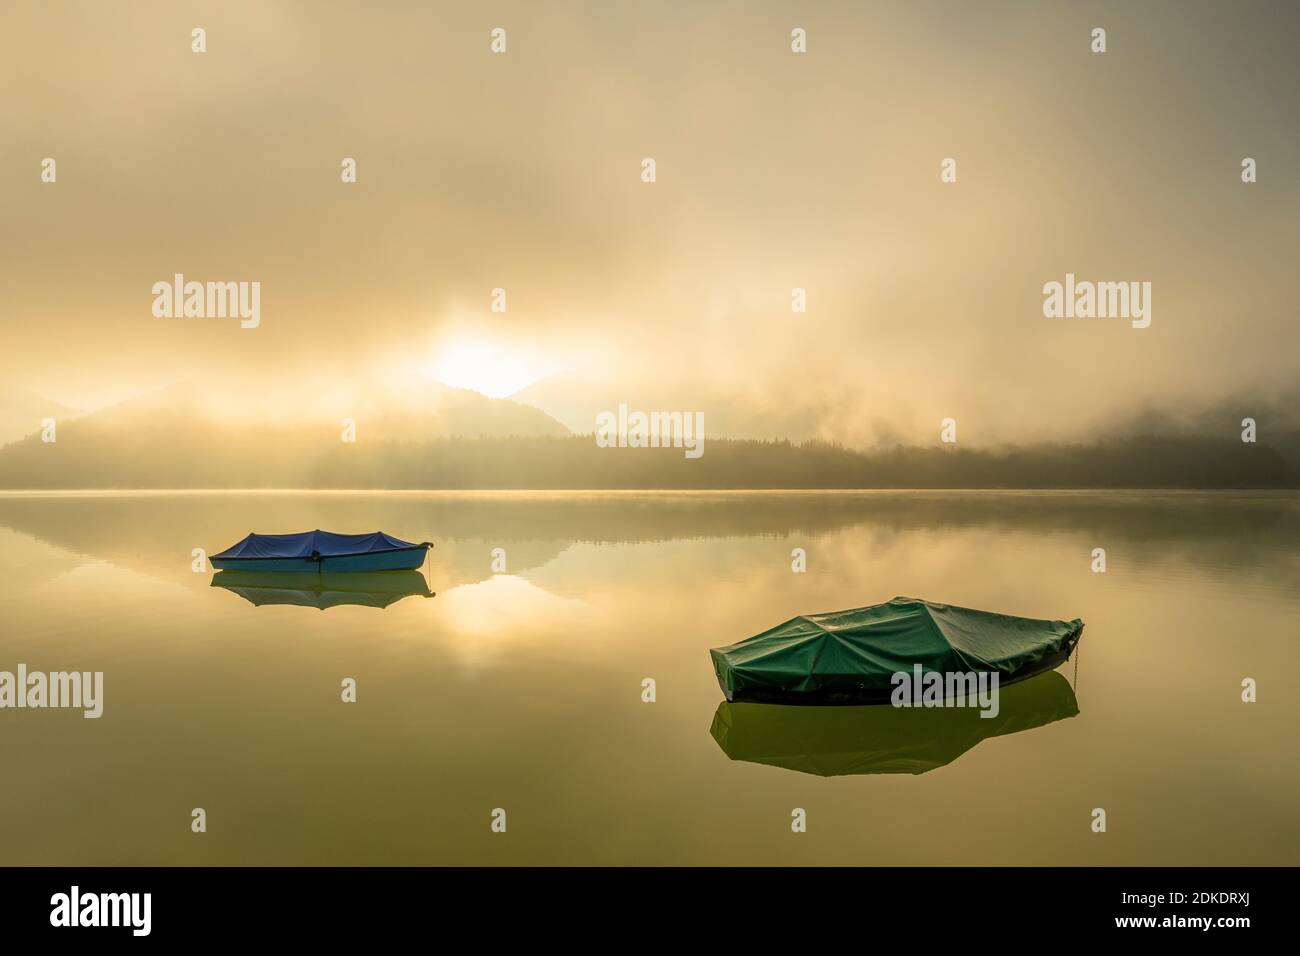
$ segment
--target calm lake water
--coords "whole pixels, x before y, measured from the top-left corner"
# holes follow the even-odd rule
[[[87,721],[79,711],[0,710],[0,864],[1300,864],[1300,764],[1294,735],[1300,723],[1300,496],[1239,494],[867,492],[846,494],[283,494],[0,496],[0,669],[104,671],[104,717]],[[872,708],[724,708],[707,649],[744,638],[797,614],[874,604],[900,594],[1027,616],[1086,620],[1079,657],[1055,673],[1005,690],[1001,719],[903,722]],[[424,576],[436,596],[358,595],[375,606],[315,607],[251,601],[345,602],[349,595],[230,590],[191,570],[191,549],[220,550],[248,533],[314,529],[379,530],[437,544]],[[1258,680],[1259,703],[1239,701],[1244,677]],[[1106,808],[1108,833],[1090,832],[1092,808]],[[208,833],[190,832],[193,807],[207,810]],[[356,678],[358,703],[339,701],[343,678]],[[807,573],[791,573],[791,550],[807,549]],[[791,833],[791,809],[807,810],[807,833]],[[506,809],[507,833],[489,832],[493,808]],[[1089,570],[1096,547],[1107,549],[1107,573]],[[657,702],[641,702],[643,678],[657,681]],[[506,573],[492,572],[495,548],[505,549]]]

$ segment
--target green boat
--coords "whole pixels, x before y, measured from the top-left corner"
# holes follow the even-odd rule
[[[1069,658],[1081,635],[1084,622],[1022,618],[899,596],[886,603],[855,609],[796,617],[746,640],[710,651],[717,678],[727,701],[823,704],[867,704],[888,702],[897,685],[895,674],[997,674],[1000,687],[1055,668]]]
[[[922,774],[953,762],[986,739],[1019,733],[1076,716],[1080,711],[1070,682],[1060,673],[1047,671],[1000,692],[1000,710],[995,718],[987,719],[971,708],[899,708],[877,705],[818,708],[773,704],[720,702],[709,733],[731,760],[767,765],[819,776],[883,774]]]

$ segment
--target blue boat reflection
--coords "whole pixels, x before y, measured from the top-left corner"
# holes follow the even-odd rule
[[[367,573],[336,573],[324,572],[319,574],[219,571],[212,579],[211,586],[223,588],[241,596],[255,606],[274,605],[291,605],[323,609],[348,605],[385,608],[409,596],[434,597],[423,574],[418,571],[390,571]]]

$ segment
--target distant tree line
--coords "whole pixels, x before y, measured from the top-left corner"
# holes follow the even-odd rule
[[[1208,438],[1135,438],[1098,445],[1039,445],[996,450],[904,446],[864,451],[818,442],[710,439],[702,458],[687,460],[680,449],[618,449],[597,447],[590,437],[578,436],[560,439],[458,439],[335,450],[321,459],[311,475],[313,487],[455,488],[725,489],[776,488],[1287,488],[1300,486],[1297,475],[1278,453],[1268,447]]]
[[[681,449],[601,448],[592,436],[447,438],[411,442],[376,441],[348,444],[293,429],[164,430],[159,433],[79,430],[73,422],[52,445],[29,438],[0,450],[0,488],[148,488],[269,487],[426,489],[464,489],[1051,488],[1300,488],[1300,476],[1282,455],[1268,445],[1205,437],[1132,437],[1099,444],[1044,444],[996,449],[902,446],[859,451],[823,442],[708,439],[703,457],[688,460]]]

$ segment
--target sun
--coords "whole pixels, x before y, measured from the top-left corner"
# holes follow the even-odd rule
[[[430,370],[432,377],[447,386],[472,390],[493,398],[504,398],[517,392],[543,377],[546,373],[539,360],[525,352],[481,340],[461,340],[451,342],[439,348]]]

